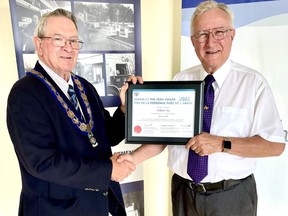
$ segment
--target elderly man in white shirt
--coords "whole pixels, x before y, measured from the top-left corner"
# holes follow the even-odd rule
[[[168,145],[168,166],[174,173],[172,180],[172,207],[174,216],[230,216],[234,215],[241,216],[257,216],[257,194],[256,185],[253,174],[256,166],[256,158],[262,157],[279,156],[285,149],[284,132],[271,89],[263,76],[258,72],[252,69],[234,62],[229,57],[235,33],[232,11],[224,4],[213,1],[204,1],[196,8],[191,20],[191,40],[201,64],[181,72],[175,76],[174,80],[203,80],[206,75],[212,75],[215,80],[212,85],[214,92],[214,102],[211,123],[210,132],[204,132],[191,138],[186,145]],[[187,174],[188,157],[190,149],[201,157],[208,157],[208,173],[199,183]],[[164,149],[167,145],[142,145],[131,154],[120,156],[119,161],[128,158],[137,164],[158,154]],[[196,164],[188,164],[192,167]]]

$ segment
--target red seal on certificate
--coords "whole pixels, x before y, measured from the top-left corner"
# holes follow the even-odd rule
[[[139,126],[135,126],[134,128],[134,132],[137,133],[141,133],[142,128]]]

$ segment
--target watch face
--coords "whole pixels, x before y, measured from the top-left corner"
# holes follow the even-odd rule
[[[224,140],[223,143],[224,150],[225,149],[231,149],[231,141]]]

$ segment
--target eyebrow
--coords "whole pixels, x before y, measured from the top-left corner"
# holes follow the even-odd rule
[[[205,32],[213,30],[221,29],[225,29],[223,26],[221,27],[217,27],[210,29],[206,29],[198,31],[198,33],[203,32]]]
[[[68,38],[64,36],[63,35],[58,33],[54,33],[53,36],[59,36],[63,37],[67,39],[79,39],[79,37],[77,36],[72,36]]]

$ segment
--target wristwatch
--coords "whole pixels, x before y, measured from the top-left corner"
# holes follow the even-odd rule
[[[229,137],[224,137],[222,144],[222,152],[229,152],[227,151],[231,150],[232,145],[230,140]]]

